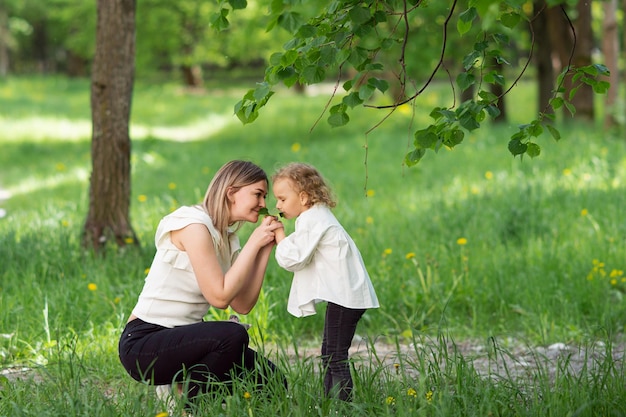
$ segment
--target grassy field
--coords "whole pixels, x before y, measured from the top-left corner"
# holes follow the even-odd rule
[[[271,400],[246,396],[246,381],[226,403],[208,399],[202,406],[207,415],[308,416],[345,415],[501,416],[626,415],[626,377],[622,365],[607,359],[575,376],[567,374],[567,358],[556,378],[540,371],[523,382],[512,379],[498,383],[480,376],[467,358],[444,348],[452,341],[493,340],[504,351],[514,342],[541,347],[558,342],[576,345],[603,343],[607,348],[622,343],[626,317],[626,220],[626,142],[593,126],[576,125],[569,119],[560,124],[563,139],[557,144],[547,137],[541,139],[542,155],[534,159],[513,159],[506,149],[509,136],[532,117],[533,86],[522,85],[509,100],[512,121],[501,126],[488,125],[455,149],[428,154],[416,168],[401,166],[411,140],[410,127],[427,123],[428,107],[440,102],[447,94],[443,87],[425,95],[414,111],[405,107],[368,135],[364,133],[385,116],[371,109],[354,112],[347,128],[331,129],[320,116],[329,95],[301,96],[279,93],[253,125],[242,126],[231,112],[243,89],[227,88],[198,93],[167,84],[135,87],[131,134],[133,141],[132,221],[142,248],[108,252],[104,258],[95,257],[80,249],[80,232],[87,211],[90,164],[89,80],[20,78],[0,81],[0,189],[11,197],[0,204],[6,214],[0,221],[0,369],[30,368],[20,379],[0,374],[0,416],[38,415],[155,416],[164,409],[154,397],[154,389],[132,382],[117,362],[117,337],[136,299],[154,252],[153,237],[158,220],[175,207],[200,201],[215,170],[232,158],[250,159],[271,172],[279,165],[294,160],[312,162],[328,179],[340,200],[335,213],[360,247],[382,305],[366,314],[356,332],[365,344],[371,344],[371,359],[360,364],[356,379],[356,399],[351,405],[320,400],[319,364],[315,359],[294,361],[285,352],[290,349],[319,346],[323,315],[296,320],[285,312],[291,276],[271,261],[260,303],[244,320],[254,324],[251,333],[256,348],[268,351],[287,373],[291,388],[288,398],[278,391]],[[414,360],[385,367],[374,351],[377,341],[400,346],[416,346]],[[417,351],[428,341],[434,343],[434,359]],[[210,315],[219,319],[228,313],[211,310]],[[242,240],[251,229],[242,229]]]

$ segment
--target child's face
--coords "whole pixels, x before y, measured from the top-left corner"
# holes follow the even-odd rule
[[[273,185],[273,192],[276,199],[277,200],[276,207],[282,214],[284,218],[289,219],[298,217],[303,212],[309,208],[307,195],[303,192],[298,193],[294,188],[291,180],[283,178],[276,180]]]

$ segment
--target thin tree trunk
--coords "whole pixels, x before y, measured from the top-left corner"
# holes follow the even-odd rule
[[[5,77],[8,75],[9,65],[8,40],[9,42],[8,12],[0,5],[0,77]]]
[[[619,87],[619,69],[618,65],[619,53],[619,39],[618,26],[616,17],[617,7],[617,0],[606,0],[603,4],[603,9],[604,13],[603,20],[602,48],[604,57],[604,62],[610,72],[609,81],[611,85],[605,98],[605,111],[604,124],[605,128],[609,129],[618,125],[615,112],[615,106],[617,102]]]
[[[538,92],[538,112],[544,112],[548,110],[549,103],[553,94],[555,80],[554,67],[552,61],[552,56],[553,50],[548,28],[548,18],[546,12],[546,5],[545,0],[534,1],[534,8],[536,16],[532,23],[535,41],[534,50],[535,63],[537,70]]]
[[[129,217],[130,201],[130,160],[131,144],[129,134],[129,124],[134,73],[135,36],[135,20],[136,0],[97,0],[97,12],[96,47],[92,70],[91,99],[93,129],[92,134],[92,170],[90,182],[89,209],[84,228],[84,244],[98,251],[103,248],[108,241],[113,240],[120,246],[138,242],[131,226]]]
[[[573,63],[574,67],[579,68],[592,64],[593,38],[593,33],[591,23],[591,0],[579,0],[576,8],[578,16],[575,22],[576,38],[576,43],[574,51]],[[585,83],[581,84],[571,102],[576,109],[575,117],[580,120],[589,121],[593,121],[595,116],[594,105],[594,95],[593,88]]]

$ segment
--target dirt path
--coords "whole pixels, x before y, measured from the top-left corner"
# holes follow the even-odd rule
[[[530,347],[518,341],[507,339],[504,343],[491,341],[487,343],[469,340],[453,343],[445,341],[445,349],[439,341],[431,341],[418,345],[405,345],[397,346],[382,342],[376,342],[373,346],[361,340],[356,340],[350,351],[351,358],[356,359],[356,367],[361,360],[391,369],[402,364],[404,370],[415,374],[419,373],[419,359],[424,359],[429,362],[439,362],[439,367],[456,363],[461,359],[473,367],[479,375],[493,379],[521,379],[540,372],[553,380],[557,372],[567,372],[571,374],[578,374],[582,371],[593,372],[598,370],[607,369],[607,362],[613,362],[615,368],[624,370],[625,352],[626,348],[623,343],[612,345],[610,350],[602,341],[586,347],[556,343],[549,346]],[[319,356],[319,348],[299,348],[297,356],[293,349],[287,350],[287,354],[296,359],[310,358]]]
[[[461,359],[473,367],[479,375],[496,380],[501,379],[523,379],[539,372],[553,379],[557,372],[567,372],[577,374],[584,370],[588,372],[607,369],[607,362],[612,361],[614,367],[619,370],[625,370],[625,346],[623,342],[611,346],[610,351],[605,344],[600,342],[584,347],[558,343],[545,347],[530,347],[518,341],[512,340],[485,343],[469,340],[455,342],[431,340],[419,345],[403,345],[397,346],[383,342],[369,343],[356,337],[350,351],[351,358],[355,360],[355,366],[382,366],[392,371],[402,363],[403,370],[417,376],[419,371],[419,359],[425,360],[430,363],[437,362],[440,368],[457,363]],[[271,357],[279,352],[286,354],[295,361],[319,357],[319,347],[299,347],[297,354],[292,346],[286,350],[266,348],[265,353]],[[39,379],[36,372],[27,367],[13,367],[0,370],[0,375],[10,380]]]

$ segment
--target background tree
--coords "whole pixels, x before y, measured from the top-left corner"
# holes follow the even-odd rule
[[[84,227],[84,244],[99,251],[110,239],[121,246],[138,241],[131,226],[129,215],[131,183],[130,167],[131,144],[129,133],[129,124],[134,76],[135,32],[135,0],[97,0],[97,18],[96,45],[92,71],[91,100],[93,129],[92,134],[92,171],[90,179],[89,202],[89,209]]]
[[[616,109],[615,107],[617,103],[620,83],[619,70],[619,29],[616,16],[617,12],[617,0],[607,0],[603,2],[602,41],[602,50],[605,64],[609,69],[611,73],[609,80],[611,85],[607,93],[605,101],[605,111],[604,124],[605,128],[609,129],[617,126]]]

